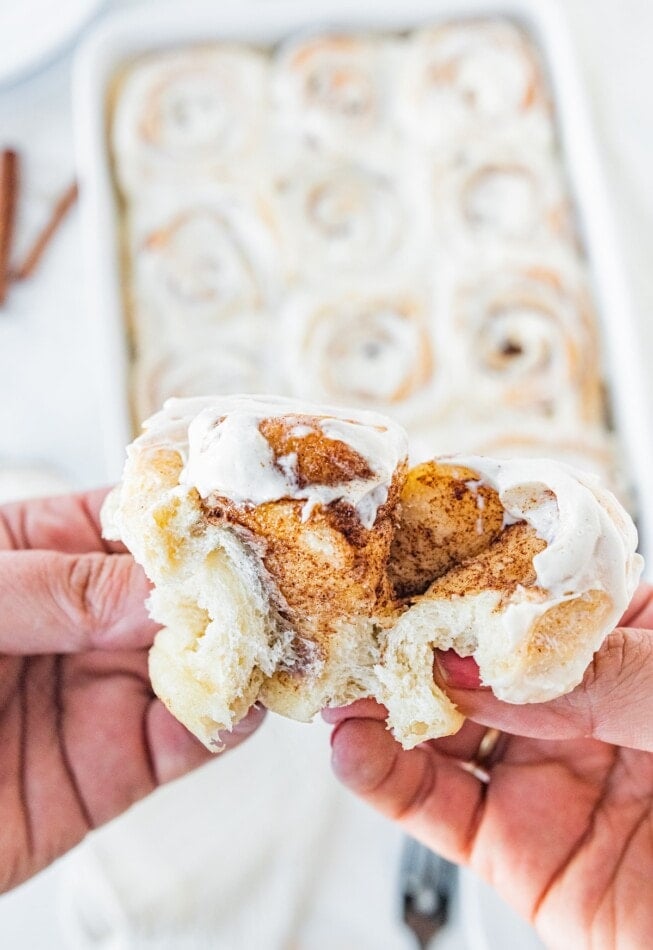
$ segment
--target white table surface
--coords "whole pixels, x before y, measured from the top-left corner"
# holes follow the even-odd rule
[[[74,210],[58,234],[35,278],[11,291],[9,303],[0,313],[0,467],[44,465],[75,487],[93,486],[105,480],[98,396],[94,383],[96,359],[89,327],[92,316],[84,306],[78,213]],[[611,192],[640,327],[642,355],[647,367],[653,359],[653,270],[648,262],[653,241],[653,111],[650,100],[653,87],[653,57],[650,52],[650,38],[653,33],[653,4],[648,0],[566,0],[565,7],[570,19],[586,82],[590,90],[597,128],[604,153]],[[70,95],[70,50],[32,78],[0,91],[0,145],[15,145],[25,157],[25,183],[18,227],[19,246],[23,247],[47,214],[49,202],[74,176]],[[58,878],[65,871],[65,861],[0,901],[0,945],[18,949],[66,947],[59,932],[54,897]],[[108,7],[157,0],[117,0]],[[650,382],[649,401],[653,409],[653,386]]]

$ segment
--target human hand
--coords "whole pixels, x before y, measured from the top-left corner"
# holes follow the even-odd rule
[[[142,571],[121,546],[102,541],[99,525],[99,511],[105,492],[8,505],[0,508],[0,824],[0,892],[19,884],[79,842],[90,830],[111,819],[157,787],[208,761],[212,755],[169,714],[151,690],[147,670],[147,650],[157,629],[143,609],[149,586]],[[256,709],[223,739],[226,747],[234,747],[255,730],[264,713]]]
[[[405,752],[385,729],[383,708],[368,700],[322,714],[335,726],[332,737],[334,771],[343,783],[418,839],[451,860],[467,865],[489,882],[516,910],[533,923],[543,940],[551,947],[644,947],[650,945],[653,924],[653,587],[641,586],[618,630],[608,637],[578,688],[570,694],[545,704],[521,706],[505,704],[479,685],[477,665],[450,652],[436,658],[435,678],[470,720],[457,735],[427,743]],[[487,785],[459,763],[475,759],[486,725],[506,732],[498,758],[488,769],[490,777]]]

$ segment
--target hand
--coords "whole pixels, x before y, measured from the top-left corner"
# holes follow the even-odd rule
[[[607,639],[579,687],[569,695],[542,705],[516,706],[501,702],[479,685],[475,662],[448,653],[437,656],[434,677],[470,719],[458,735],[423,744],[410,752],[403,751],[385,729],[383,708],[365,699],[345,709],[325,710],[324,717],[335,725],[332,737],[334,771],[349,788],[433,849],[480,874],[535,927],[549,947],[649,947],[653,930],[653,603],[653,587],[641,587],[619,628]],[[489,783],[485,785],[456,762],[473,759],[485,730],[478,723],[507,731],[499,761],[491,766]]]
[[[104,492],[0,507],[0,818],[0,892],[20,883],[75,845],[92,829],[114,817],[160,785],[207,761],[212,756],[165,709],[152,693],[147,672],[147,650],[156,631],[143,606],[149,589],[145,576],[129,555],[101,539],[98,515]],[[263,714],[256,710],[223,740],[226,746],[235,746],[255,729]]]

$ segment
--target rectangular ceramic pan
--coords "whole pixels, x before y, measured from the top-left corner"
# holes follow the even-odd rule
[[[523,26],[541,49],[553,95],[562,156],[586,251],[601,328],[605,369],[616,427],[625,456],[623,466],[635,490],[642,549],[653,559],[653,501],[646,496],[653,466],[653,453],[634,319],[618,251],[596,147],[566,25],[550,0],[408,0],[399,3],[381,0],[354,8],[349,0],[242,0],[237,4],[189,3],[146,5],[111,16],[98,26],[78,53],[74,77],[76,140],[81,191],[87,277],[93,326],[97,332],[98,371],[102,388],[107,478],[119,479],[126,445],[132,438],[128,394],[128,348],[124,326],[117,199],[111,174],[107,113],[108,88],[118,68],[128,60],[148,51],[210,41],[238,41],[270,46],[294,33],[307,30],[400,31],[445,19],[459,19],[468,16],[507,16]]]

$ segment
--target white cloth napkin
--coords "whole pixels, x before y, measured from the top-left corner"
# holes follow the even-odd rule
[[[71,947],[110,950],[198,950],[218,948],[228,950],[332,950],[336,947],[369,950],[409,948],[412,941],[400,921],[397,877],[401,833],[341,789],[330,774],[328,731],[322,722],[307,726],[270,715],[261,730],[240,748],[217,759],[198,772],[162,790],[89,839],[66,865],[60,893],[65,933]]]

